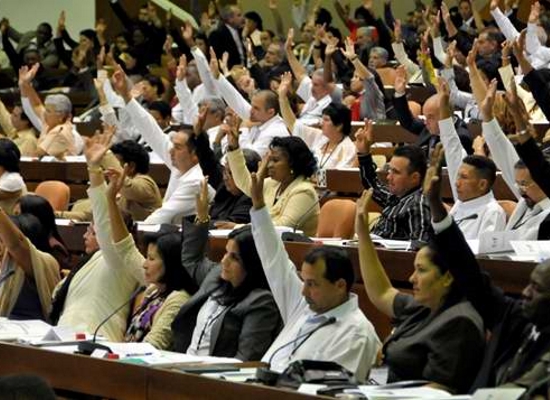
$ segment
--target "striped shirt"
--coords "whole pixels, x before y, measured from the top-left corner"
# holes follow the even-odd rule
[[[400,197],[390,193],[387,185],[379,180],[371,155],[368,155],[359,155],[360,171],[362,183],[366,189],[373,187],[373,200],[382,207],[382,214],[371,232],[385,239],[406,240],[415,240],[428,241],[433,235],[433,231],[431,225],[431,216],[428,204],[422,193],[421,186]]]

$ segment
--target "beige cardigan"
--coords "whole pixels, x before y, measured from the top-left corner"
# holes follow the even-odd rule
[[[264,182],[264,199],[270,215],[275,226],[286,226],[300,230],[303,230],[306,235],[310,236],[314,236],[317,230],[317,226],[320,209],[318,198],[314,185],[307,179],[301,176],[295,178],[285,190],[281,194],[276,203],[275,200],[276,195],[281,183],[270,178],[266,178]],[[251,179],[250,174],[246,166],[244,156],[241,148],[227,153],[227,158],[232,174],[234,180],[238,188],[249,197],[251,190]]]
[[[42,308],[44,318],[48,318],[51,308],[52,292],[60,279],[58,263],[52,255],[38,250],[27,238],[31,257],[33,273],[32,279],[35,281]],[[15,266],[15,272],[13,276],[5,281],[0,288],[0,316],[7,317],[11,312],[17,300],[24,282],[25,274],[22,268]],[[1,266],[2,268],[6,268],[11,259],[8,251],[5,251]]]

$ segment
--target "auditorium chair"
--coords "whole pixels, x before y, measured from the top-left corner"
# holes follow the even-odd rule
[[[48,180],[40,183],[36,188],[34,192],[37,195],[44,197],[51,205],[54,211],[67,211],[70,200],[70,187],[62,181],[52,180]]]

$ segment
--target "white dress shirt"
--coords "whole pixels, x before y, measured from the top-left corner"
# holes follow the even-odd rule
[[[440,136],[445,152],[450,183],[455,203],[450,212],[459,227],[467,239],[478,239],[483,232],[502,231],[506,225],[506,216],[505,212],[495,199],[492,191],[480,197],[466,201],[459,201],[456,186],[459,170],[463,160],[467,154],[461,143],[452,117],[450,117],[439,121]]]
[[[279,115],[275,115],[274,117],[260,125],[247,129],[243,129],[239,139],[239,143],[242,148],[248,148],[254,150],[262,157],[266,154],[269,149],[269,145],[274,137],[280,137],[289,136],[289,133],[283,120]],[[218,82],[218,90],[228,105],[241,119],[246,120],[250,119],[250,111],[252,106],[244,98],[233,86],[226,78],[220,75]]]
[[[330,94],[329,94],[318,100],[314,98],[311,91],[312,87],[312,81],[309,76],[305,76],[300,83],[296,93],[305,101],[305,103],[300,113],[298,120],[307,125],[315,125],[320,123],[322,116],[322,112],[332,101]]]
[[[503,178],[518,200],[516,207],[507,224],[506,231],[517,231],[517,239],[526,240],[538,240],[538,235],[539,227],[550,212],[550,199],[544,198],[530,209],[515,184],[515,164],[521,159],[513,145],[505,135],[497,121],[494,119],[489,122],[483,122],[482,127],[483,136],[490,150],[493,160],[502,173]]]
[[[218,303],[212,295],[211,295],[201,307],[197,316],[196,323],[191,342],[186,352],[188,354],[202,356],[210,356],[210,343],[212,328],[217,319],[223,314],[227,307]]]
[[[181,217],[196,214],[196,201],[195,196],[199,193],[201,180],[205,179],[198,163],[183,174],[173,166],[169,152],[172,146],[169,136],[164,133],[150,114],[133,98],[126,106],[125,109],[131,117],[134,125],[153,150],[164,162],[171,172],[167,189],[163,201],[162,207],[156,210],[146,218],[145,223],[155,224],[168,223],[181,224]],[[210,186],[208,187],[210,199],[213,198],[215,192]]]
[[[349,299],[339,306],[323,314],[315,314],[311,309],[301,293],[303,284],[298,275],[295,266],[289,258],[279,234],[275,230],[266,207],[259,210],[251,209],[252,233],[263,268],[284,323],[284,328],[261,360],[268,363],[271,359],[271,368],[276,371],[283,371],[291,362],[302,359],[332,361],[341,365],[353,373],[359,381],[364,381],[375,360],[380,343],[373,327],[359,308],[357,296],[351,292]],[[331,317],[335,318],[336,322],[321,328],[306,339],[302,344],[300,339],[295,343],[285,347],[271,358],[278,349],[296,339],[299,335],[309,332]]]

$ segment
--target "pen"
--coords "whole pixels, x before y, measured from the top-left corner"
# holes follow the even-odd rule
[[[154,354],[150,352],[148,353],[130,353],[126,354],[126,358],[133,357],[137,357],[150,356]]]

